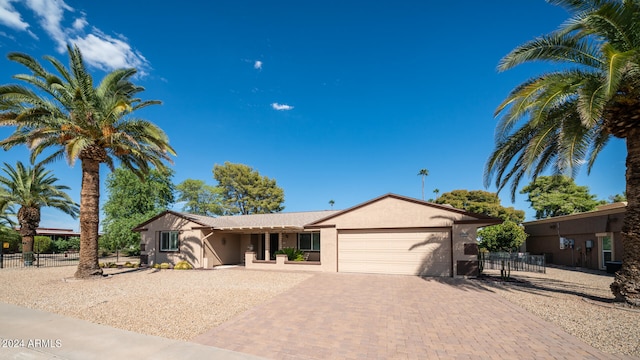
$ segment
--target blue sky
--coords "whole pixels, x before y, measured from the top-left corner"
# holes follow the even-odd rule
[[[483,189],[483,168],[494,145],[495,108],[514,86],[550,67],[533,63],[499,74],[496,69],[499,59],[520,43],[554,30],[568,17],[566,11],[540,0],[505,0],[446,2],[408,1],[248,1],[176,2],[106,1],[0,0],[0,83],[13,83],[11,76],[25,69],[5,59],[8,52],[25,52],[37,58],[51,54],[67,64],[66,43],[78,43],[96,79],[115,68],[132,66],[141,70],[136,82],[146,88],[143,98],[162,100],[163,104],[137,114],[163,127],[178,155],[173,166],[175,184],[192,177],[214,185],[212,166],[227,161],[246,164],[278,182],[285,192],[285,211],[327,210],[331,199],[340,210],[390,192],[421,199],[421,179],[417,174],[422,167],[430,170],[425,185],[426,198],[434,197],[433,190]],[[625,142],[614,139],[601,154],[589,177],[584,167],[575,181],[603,199],[624,190]],[[56,177],[73,189],[69,193],[79,202],[81,175],[79,163],[71,168],[64,161],[50,166]],[[78,228],[77,221],[56,210],[43,210],[42,227]],[[526,210],[528,220],[534,214],[521,194],[512,205],[508,190],[500,193],[503,205]],[[0,152],[2,162],[28,161],[28,151],[22,147]],[[10,128],[0,128],[2,138],[12,133]],[[109,170],[105,167],[101,174],[105,180]],[[103,189],[102,202],[108,197]]]

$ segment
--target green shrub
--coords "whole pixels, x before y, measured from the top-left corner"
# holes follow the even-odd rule
[[[304,259],[304,253],[301,251],[297,249],[289,247],[290,248],[284,248],[275,252],[276,256],[278,254],[286,254],[288,258],[289,261],[303,261]]]
[[[139,244],[137,247],[132,245],[129,248],[123,249],[123,254],[124,252],[125,256],[131,257],[140,256],[140,251]]]
[[[168,269],[170,268],[170,264],[165,262],[161,264],[160,265],[160,269]]]
[[[105,257],[110,255],[110,254],[109,250],[105,249],[106,248],[101,248],[100,250],[99,248],[100,257]]]
[[[106,264],[104,263],[99,263],[99,267],[101,268],[105,268],[106,266]]]
[[[44,236],[35,236],[34,239],[34,252],[46,253],[50,253],[52,248],[52,241],[50,237]]]
[[[9,248],[3,249],[3,252],[8,253],[12,253],[21,252],[21,248],[22,240],[20,234],[16,230],[9,227],[0,227],[0,247],[5,242],[9,243]]]
[[[106,267],[111,268],[117,268],[117,264],[113,262],[109,262],[105,264],[108,266]]]
[[[66,249],[68,250],[79,251],[80,249],[80,237],[70,237],[67,241],[68,248]]]
[[[131,262],[127,261],[123,266],[126,268],[133,268],[133,264]]]
[[[174,266],[175,271],[176,270],[188,270],[193,269],[193,266],[188,262],[184,260],[179,262]]]
[[[155,263],[153,266],[154,269],[160,269],[160,265],[159,263]]]

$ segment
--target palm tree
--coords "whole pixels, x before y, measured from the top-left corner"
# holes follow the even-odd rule
[[[332,210],[333,208],[333,207],[335,203],[335,202],[332,198],[329,202],[329,203],[331,207]]]
[[[434,192],[436,196],[436,200],[437,200],[439,192],[440,192],[440,190],[436,188],[436,189],[433,190],[433,192]]]
[[[531,78],[515,88],[497,108],[496,114],[501,116],[496,129],[496,147],[486,164],[484,181],[487,187],[493,178],[499,191],[511,181],[512,198],[522,177],[528,175],[535,177],[550,169],[556,174],[575,175],[581,164],[586,163],[589,171],[596,158],[612,136],[626,140],[627,151],[626,188],[628,203],[622,234],[624,248],[623,265],[610,288],[617,299],[640,306],[640,50],[640,1],[633,0],[549,0],[552,4],[565,6],[573,16],[559,30],[520,45],[503,58],[499,65],[499,70],[506,70],[523,63],[546,61],[563,65],[559,70]]]
[[[0,202],[0,230],[3,228],[13,228],[15,225],[13,219],[16,215],[15,212],[10,204],[4,204]],[[0,187],[0,199],[7,193],[2,189]],[[2,245],[1,242],[0,240],[0,245]]]
[[[136,95],[145,89],[133,84],[130,79],[136,74],[136,69],[120,69],[108,73],[96,87],[85,66],[80,50],[76,47],[68,47],[70,70],[53,57],[47,56],[46,60],[56,69],[57,73],[50,73],[29,55],[18,53],[9,53],[8,58],[23,65],[31,71],[30,75],[21,74],[13,77],[35,88],[36,92],[22,85],[5,85],[0,87],[0,126],[17,126],[16,132],[0,142],[5,150],[24,143],[31,149],[32,161],[46,149],[54,148],[54,152],[43,161],[47,162],[64,157],[72,166],[78,158],[81,162],[82,175],[80,217],[81,244],[79,266],[74,276],[82,278],[103,274],[98,262],[98,251],[100,164],[105,163],[112,171],[116,158],[124,166],[142,177],[149,169],[150,164],[158,168],[165,168],[164,160],[171,162],[169,155],[175,155],[175,151],[169,146],[168,136],[153,123],[132,116],[134,111],[159,103],[159,101],[143,101]]]
[[[429,173],[427,169],[421,169],[417,175],[422,177],[422,198],[423,202],[425,198],[424,192],[424,189],[425,177],[429,175]]]
[[[5,162],[3,170],[6,176],[0,176],[0,208],[7,208],[15,205],[19,207],[17,218],[20,225],[20,234],[23,240],[23,254],[28,257],[33,250],[34,238],[41,219],[41,207],[52,207],[58,209],[76,219],[79,211],[78,206],[65,191],[70,188],[63,185],[56,185],[57,179],[40,164],[28,168],[21,162],[17,162],[15,168]]]

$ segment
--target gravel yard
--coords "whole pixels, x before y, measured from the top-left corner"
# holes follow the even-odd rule
[[[238,268],[205,271],[145,270],[122,273],[100,279],[79,281],[72,278],[76,267],[33,269],[5,269],[0,272],[0,302],[38,309],[145,334],[181,340],[189,340],[217,326],[251,308],[263,303],[314,275],[309,273],[254,271]],[[621,304],[614,304],[609,289],[613,276],[600,272],[585,272],[556,268],[547,268],[547,274],[512,272],[512,277],[521,282],[505,283],[497,281],[473,281],[536,315],[564,328],[570,334],[607,353],[631,355],[640,358],[640,310],[628,308]],[[115,269],[105,269],[105,273],[119,271]],[[486,270],[488,274],[496,274],[495,270]]]
[[[188,340],[257,305],[264,303],[274,296],[289,289],[312,275],[303,273],[289,273],[232,269],[199,271],[157,270],[142,270],[118,274],[100,279],[79,281],[72,278],[77,267],[59,267],[36,269],[7,269],[0,271],[0,301],[25,307],[42,310],[136,332],[180,340]],[[116,269],[105,269],[106,274]]]
[[[640,309],[633,309],[624,304],[614,303],[609,287],[613,280],[613,275],[597,271],[579,271],[553,267],[547,267],[546,274],[523,272],[511,272],[511,277],[522,282],[502,283],[498,281],[482,281],[482,285],[541,318],[561,326],[564,330],[606,353],[632,355],[640,358]],[[499,277],[499,270],[485,270],[486,274]]]

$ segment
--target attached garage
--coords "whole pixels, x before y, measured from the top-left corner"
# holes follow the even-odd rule
[[[392,194],[388,194],[383,196],[331,215],[304,226],[307,231],[320,231],[321,253],[321,265],[324,271],[351,273],[396,274],[420,276],[466,276],[478,274],[476,231],[479,227],[501,223],[501,220],[483,215],[471,213],[445,205],[440,205]]]
[[[451,276],[452,270],[451,238],[448,230],[438,230],[394,229],[374,231],[370,230],[342,231],[338,232],[338,271],[349,273],[370,273],[433,276]]]

